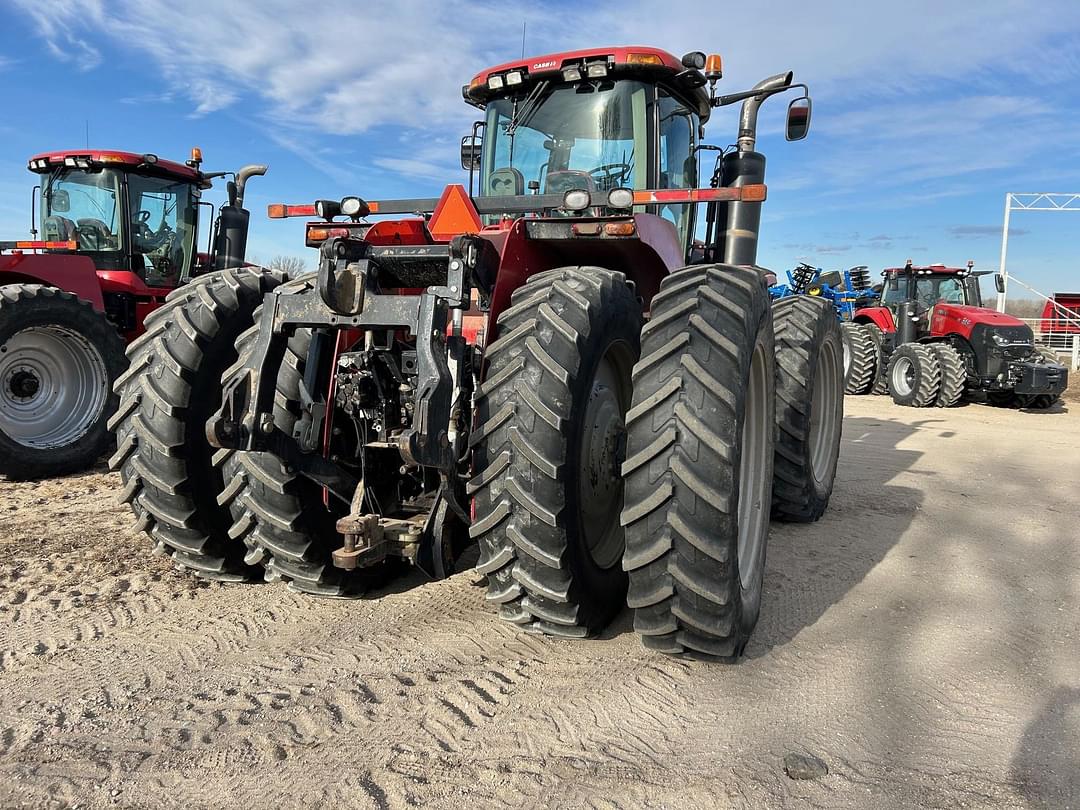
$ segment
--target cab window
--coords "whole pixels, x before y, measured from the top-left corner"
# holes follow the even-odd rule
[[[694,148],[698,121],[696,114],[685,105],[660,88],[658,92],[659,136],[659,167],[658,188],[695,188],[697,179],[697,166]],[[684,245],[691,229],[694,205],[668,205],[659,207],[659,215],[674,223]]]

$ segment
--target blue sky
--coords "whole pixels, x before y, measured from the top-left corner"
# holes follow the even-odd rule
[[[37,151],[85,146],[87,126],[91,145],[185,158],[193,144],[203,147],[206,170],[235,169],[247,162],[268,162],[270,173],[250,183],[248,201],[255,214],[249,253],[265,260],[278,253],[313,258],[303,244],[300,224],[265,219],[268,201],[309,202],[315,198],[435,196],[446,182],[462,180],[456,146],[477,112],[462,103],[459,88],[482,68],[519,56],[523,21],[530,55],[614,43],[653,44],[679,54],[689,50],[720,51],[725,61],[724,93],[742,89],[768,74],[791,68],[812,88],[815,120],[808,140],[790,145],[781,138],[783,103],[765,105],[759,148],[768,155],[770,196],[764,216],[760,261],[779,270],[802,258],[827,268],[866,263],[875,269],[913,259],[997,267],[1004,196],[1007,191],[1080,192],[1080,2],[1053,2],[761,2],[727,20],[721,3],[594,2],[397,2],[393,3],[205,2],[194,0],[6,0],[0,14],[0,232],[8,239],[26,235],[31,181],[25,159]],[[1080,213],[1014,214],[1009,269],[1043,290],[1080,288]],[[735,140],[735,109],[716,114],[707,128],[709,142],[725,145]]]

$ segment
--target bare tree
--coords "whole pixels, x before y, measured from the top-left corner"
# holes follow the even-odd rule
[[[302,258],[294,256],[279,255],[270,260],[269,269],[280,271],[292,276],[298,275],[304,272],[306,268],[306,263]]]

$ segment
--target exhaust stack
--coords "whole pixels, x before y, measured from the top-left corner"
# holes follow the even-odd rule
[[[228,183],[227,190],[229,199],[228,204],[221,207],[216,225],[214,245],[214,270],[220,270],[243,266],[246,261],[246,247],[249,229],[250,213],[243,207],[246,184],[251,177],[264,175],[268,167],[262,164],[251,164],[243,167],[236,173],[236,180]]]

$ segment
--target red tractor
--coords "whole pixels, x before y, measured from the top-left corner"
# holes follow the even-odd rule
[[[206,271],[242,265],[246,243],[248,212],[242,208],[245,181],[265,172],[265,166],[244,166],[230,184],[230,202],[221,208],[212,255],[197,253],[199,217],[200,196],[214,178],[227,174],[201,172],[201,153],[196,148],[186,165],[129,152],[88,150],[43,153],[31,158],[27,168],[41,177],[33,196],[35,208],[40,201],[40,223],[32,210],[31,241],[0,242],[0,408],[0,474],[24,478],[51,476],[83,468],[100,456],[112,439],[106,424],[118,401],[110,389],[127,365],[124,345],[142,333],[145,318],[180,284]]]
[[[481,72],[462,90],[466,102],[482,112],[461,149],[471,186],[449,185],[439,198],[371,201],[356,196],[269,208],[271,217],[318,217],[306,224],[307,243],[319,249],[319,271],[276,286],[237,343],[239,360],[212,384],[199,359],[213,352],[208,338],[182,369],[176,404],[159,394],[167,334],[132,348],[142,370],[119,386],[118,451],[114,459],[141,526],[161,552],[209,577],[283,579],[299,591],[337,596],[360,592],[404,560],[437,578],[450,574],[470,539],[480,545],[478,568],[487,578],[487,596],[502,617],[524,629],[570,637],[596,633],[628,604],[636,611],[635,627],[650,648],[737,658],[759,615],[769,518],[815,521],[825,512],[836,471],[842,417],[842,343],[834,310],[826,301],[800,297],[770,304],[763,270],[755,266],[766,157],[755,150],[757,114],[764,99],[797,87],[786,130],[790,141],[805,137],[811,109],[789,72],[761,81],[753,90],[717,97],[720,59],[697,52],[679,58],[650,47],[610,47],[522,59]],[[742,101],[737,146],[722,155],[704,184],[698,182],[700,138],[713,108]],[[234,316],[193,299],[183,307],[188,316],[225,329]],[[186,398],[186,386],[200,385],[220,399],[213,405]],[[704,242],[692,240],[702,213]]]
[[[886,270],[880,305],[856,310],[849,337],[852,366],[865,367],[866,374],[852,376],[864,382],[849,393],[866,393],[875,386],[882,394],[887,389],[897,404],[918,407],[956,405],[966,391],[982,391],[993,404],[1042,409],[1052,406],[1067,386],[1067,369],[1058,363],[1051,351],[1035,347],[1032,329],[1017,318],[983,307],[978,278],[986,273],[972,272],[972,261],[964,269],[941,266],[914,267],[909,259],[905,267]],[[994,277],[1000,291],[1001,277]]]

